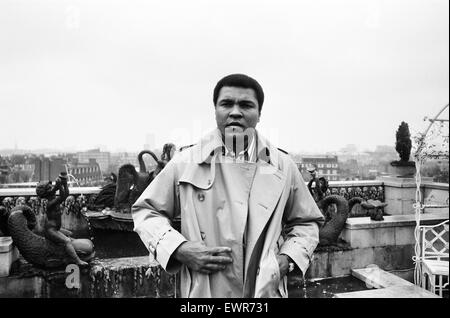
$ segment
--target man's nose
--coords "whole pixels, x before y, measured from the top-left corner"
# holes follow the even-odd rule
[[[232,117],[242,117],[242,113],[240,108],[238,104],[234,104],[233,108],[232,108],[230,113],[229,116]]]

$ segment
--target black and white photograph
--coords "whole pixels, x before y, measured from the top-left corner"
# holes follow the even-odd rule
[[[0,298],[15,299],[144,299],[161,301],[169,312],[212,316],[231,313],[275,313],[286,304],[304,304],[318,298],[337,303],[354,299],[449,298],[449,0],[0,0]]]

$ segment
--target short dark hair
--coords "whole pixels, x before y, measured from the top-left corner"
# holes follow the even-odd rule
[[[236,87],[253,89],[256,95],[257,100],[259,105],[259,112],[261,112],[262,107],[264,100],[264,93],[262,88],[260,84],[254,79],[244,74],[233,74],[226,76],[219,81],[216,85],[214,89],[213,96],[213,101],[215,106],[219,95],[219,93],[222,87]]]

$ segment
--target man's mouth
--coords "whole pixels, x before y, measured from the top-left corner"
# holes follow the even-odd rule
[[[238,123],[230,123],[225,126],[227,127],[235,127],[244,128],[244,126],[242,124]]]

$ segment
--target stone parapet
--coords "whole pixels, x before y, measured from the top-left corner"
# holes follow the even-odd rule
[[[414,232],[416,224],[415,215],[411,214],[407,215],[403,215],[385,216],[383,221],[374,221],[367,217],[351,218],[347,219],[345,227],[340,237],[347,242],[353,248],[361,248],[387,246],[397,246],[415,244]],[[449,218],[449,213],[445,211],[439,212],[427,213],[421,214],[421,224],[425,225],[432,224],[437,224]]]
[[[414,245],[402,245],[400,246],[386,246],[359,248],[354,248],[331,251],[329,250],[316,251],[313,255],[310,266],[304,276],[308,279],[335,277],[351,275],[351,268],[363,268],[369,266],[375,265],[388,271],[403,270],[415,267],[412,260],[414,253]]]
[[[88,269],[76,272],[64,268],[51,270],[39,269],[20,259],[10,276],[0,278],[0,298],[5,297],[57,298],[118,298],[129,297],[172,298],[177,296],[175,276],[167,274],[163,269],[155,264],[150,264],[149,257],[140,257],[94,260]]]
[[[384,210],[387,214],[392,215],[414,214],[415,212],[414,205],[416,201],[417,184],[415,178],[382,177],[381,180],[384,184],[385,202],[388,203]],[[419,188],[421,200],[423,204],[447,205],[447,210],[448,212],[449,186],[448,184],[432,182],[432,178],[423,178]],[[425,212],[434,212],[439,211],[439,208],[430,208]]]

